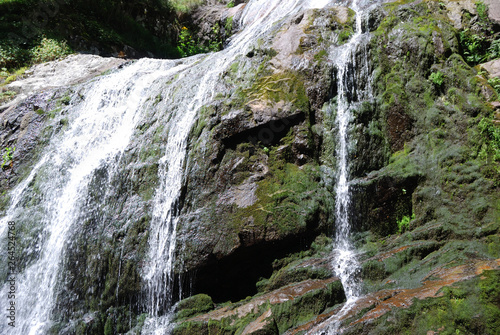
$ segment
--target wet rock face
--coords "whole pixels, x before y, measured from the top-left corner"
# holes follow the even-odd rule
[[[17,80],[6,86],[7,89],[17,93],[16,99],[0,107],[0,110],[4,110],[11,106],[13,106],[27,97],[32,93],[51,89],[62,88],[84,82],[109,70],[115,69],[126,62],[124,59],[110,57],[106,58],[94,55],[76,54],[67,57],[63,59],[36,65],[27,70],[23,76],[23,79]]]
[[[190,137],[190,159],[187,166],[187,183],[179,235],[178,271],[194,275],[194,291],[208,293],[217,301],[232,300],[256,293],[256,283],[260,277],[269,277],[272,272],[272,260],[308,247],[317,235],[331,229],[331,199],[329,187],[323,180],[320,166],[322,105],[332,96],[334,84],[333,67],[326,58],[328,46],[344,43],[343,36],[352,33],[353,11],[343,7],[334,7],[330,9],[305,11],[276,28],[275,36],[254,47],[250,53],[237,59],[221,82],[221,102],[206,107]],[[238,288],[229,284],[239,282]]]
[[[64,119],[58,120],[53,120],[52,116],[55,112],[64,108],[69,102],[67,90],[59,89],[61,90],[52,90],[39,94],[33,95],[20,103],[11,105],[10,107],[4,106],[5,108],[0,115],[0,148],[2,148],[2,156],[7,148],[15,149],[12,156],[12,160],[7,160],[2,168],[2,172],[0,176],[0,188],[3,192],[9,189],[15,185],[29,173],[32,164],[35,162],[41,148],[46,145],[52,133],[61,130],[64,126]],[[8,205],[8,198],[4,197],[1,210],[5,210],[5,206]]]
[[[351,69],[360,87],[372,88],[373,97],[353,107],[350,129],[350,171],[352,179],[352,223],[355,231],[354,242],[359,249],[366,297],[344,319],[345,333],[366,334],[375,329],[383,333],[395,312],[389,314],[381,301],[392,301],[401,309],[409,307],[413,298],[422,299],[456,282],[469,283],[484,267],[498,269],[499,249],[491,246],[498,242],[498,177],[491,178],[490,169],[498,170],[498,163],[475,147],[488,148],[487,138],[478,135],[479,123],[490,122],[492,109],[484,101],[498,99],[493,91],[485,91],[486,84],[464,60],[458,38],[457,23],[467,20],[462,11],[458,22],[448,20],[454,12],[446,6],[431,2],[387,4],[365,14],[364,29],[373,32],[356,53],[356,62],[362,63],[364,51],[368,54],[368,67]],[[332,171],[335,167],[335,139],[330,133],[336,130],[323,106],[338,94],[335,90],[336,70],[320,50],[328,50],[328,43],[341,44],[340,33],[350,25],[337,26],[341,9],[306,12],[287,22],[272,41],[267,41],[239,62],[228,82],[238,82],[235,78],[252,78],[246,86],[227,91],[231,104],[211,106],[211,119],[193,140],[189,182],[197,185],[216,180],[201,197],[194,195],[195,188],[187,184],[186,203],[192,206],[182,218],[181,241],[187,247],[179,257],[185,269],[198,269],[194,287],[220,301],[252,293],[252,283],[259,276],[264,278],[255,285],[264,292],[320,275],[311,264],[327,262],[325,254],[313,262],[281,263],[277,260],[266,266],[269,254],[287,259],[280,251],[307,249],[319,232],[330,233],[332,218]],[[273,311],[259,310],[246,324],[249,330],[264,328],[271,334],[286,331],[290,334],[326,329],[330,317],[340,310],[333,308],[304,325],[281,328]],[[276,208],[284,206],[297,213],[303,200],[291,197],[287,176],[299,177],[292,172],[299,172],[301,184],[308,175],[311,187],[299,190],[312,196],[311,222],[297,216],[284,216],[291,225],[284,225]],[[253,142],[261,130],[288,123],[296,110],[302,118],[285,132],[276,134],[277,142]],[[190,334],[207,327],[205,320],[216,315],[214,311],[180,323],[179,334]],[[299,92],[291,74],[304,81],[307,104],[299,104],[283,96],[289,91]],[[442,327],[426,327],[402,322],[404,328],[415,332],[440,331],[450,328],[449,321],[440,320]],[[240,292],[216,289],[236,281],[247,287]],[[410,308],[436,310],[437,306],[428,299]],[[485,318],[461,329],[487,329]],[[256,60],[264,72],[248,75],[248,69]],[[251,268],[260,273],[253,278],[238,276],[239,271],[249,273]],[[442,84],[432,81],[431,73],[443,73]],[[495,73],[496,62],[482,65],[490,73]],[[210,159],[211,165],[203,165],[197,154]],[[214,152],[200,150],[197,143],[214,148]],[[298,233],[302,238],[302,247],[295,249]],[[318,179],[312,173],[318,166],[322,172]],[[278,88],[283,95],[274,96],[270,93]],[[472,305],[474,298],[463,296],[464,300]],[[284,79],[286,86],[272,86]],[[212,205],[210,215],[206,207],[211,200]],[[276,181],[280,188],[268,188]],[[251,263],[252,255],[261,261]],[[272,205],[265,201],[270,193]],[[285,175],[278,174],[280,169],[287,171]],[[290,36],[299,36],[299,43]],[[424,325],[423,318],[415,316]]]

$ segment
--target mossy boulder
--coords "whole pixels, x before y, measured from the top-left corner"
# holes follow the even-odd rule
[[[208,312],[214,308],[214,304],[211,297],[205,294],[198,294],[185,299],[180,301],[176,306],[176,312],[175,319],[181,319],[193,316],[197,314]]]

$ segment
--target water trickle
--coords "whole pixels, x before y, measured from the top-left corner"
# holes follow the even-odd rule
[[[346,295],[346,302],[343,307],[329,322],[328,334],[335,334],[342,333],[339,329],[341,319],[350,309],[359,297],[361,293],[361,283],[359,278],[360,266],[357,260],[355,249],[350,241],[351,229],[350,212],[351,202],[348,154],[349,156],[348,130],[349,124],[352,120],[351,109],[355,103],[367,96],[366,92],[358,92],[356,80],[356,51],[363,35],[362,30],[361,11],[356,0],[353,0],[351,7],[356,12],[356,24],[355,33],[348,42],[337,49],[335,62],[338,70],[337,81],[337,89],[338,95],[337,100],[336,123],[338,130],[337,160],[336,195],[335,215],[336,221],[335,245],[333,266],[335,273],[340,279]],[[365,63],[358,66],[366,66]]]

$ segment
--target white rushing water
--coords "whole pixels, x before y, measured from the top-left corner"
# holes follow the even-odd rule
[[[64,246],[71,234],[71,229],[79,214],[81,205],[85,203],[88,185],[94,171],[100,167],[106,166],[111,175],[117,171],[120,156],[127,146],[148,99],[152,84],[157,78],[163,77],[176,70],[173,62],[143,59],[115,73],[101,77],[86,85],[80,92],[84,97],[83,101],[70,107],[68,124],[68,128],[52,138],[42,157],[32,170],[29,176],[12,191],[10,205],[1,223],[3,230],[1,238],[5,239],[5,228],[9,220],[15,222],[18,231],[39,227],[36,245],[30,245],[27,250],[19,250],[20,259],[31,250],[39,257],[28,265],[24,271],[15,275],[16,327],[11,327],[5,322],[0,322],[0,333],[26,335],[46,334],[51,324],[51,313],[55,303],[55,291],[60,265],[64,256]],[[35,200],[40,203],[36,211],[26,207],[26,203]],[[3,299],[7,298],[10,285],[4,285],[0,293]],[[34,220],[35,226],[29,226]]]
[[[354,1],[352,9],[356,11],[356,27],[355,34],[346,45],[344,45],[336,60],[336,65],[338,69],[338,88],[336,123],[338,126],[338,138],[339,142],[337,150],[338,161],[337,166],[336,201],[336,206],[335,210],[336,218],[336,231],[335,240],[337,256],[335,260],[334,268],[336,273],[340,278],[348,301],[356,298],[359,294],[359,287],[355,278],[356,273],[359,267],[354,253],[354,249],[350,241],[350,235],[351,229],[349,213],[350,207],[350,195],[348,161],[348,127],[351,120],[350,108],[351,104],[347,96],[354,96],[355,85],[352,81],[353,78],[348,75],[348,67],[354,60],[353,54],[358,43],[358,40],[361,35],[361,19],[356,6],[356,1]]]
[[[340,321],[349,311],[361,294],[361,283],[359,277],[360,265],[357,259],[356,251],[350,239],[351,231],[350,209],[351,201],[348,158],[349,154],[349,138],[348,129],[352,118],[351,109],[355,103],[371,94],[371,92],[357,92],[356,87],[356,72],[366,72],[358,69],[368,64],[356,64],[356,51],[363,37],[362,27],[361,10],[358,6],[358,0],[353,0],[351,7],[356,13],[356,22],[355,33],[347,43],[338,48],[335,53],[335,63],[338,70],[337,81],[337,99],[336,124],[338,128],[337,165],[335,219],[336,217],[334,259],[332,265],[336,275],[340,278],[346,297],[346,302],[340,311],[328,321],[329,325],[327,333],[332,335],[342,333],[340,326]],[[348,71],[352,67],[355,71]],[[369,86],[364,89],[369,90]]]

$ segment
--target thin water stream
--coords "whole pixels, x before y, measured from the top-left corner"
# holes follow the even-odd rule
[[[338,70],[337,79],[337,103],[335,123],[337,127],[337,171],[335,191],[335,231],[334,260],[332,265],[343,286],[346,298],[346,302],[340,311],[328,321],[327,333],[332,335],[342,333],[340,322],[360,297],[362,290],[362,284],[359,277],[360,271],[360,265],[357,259],[357,253],[351,241],[352,228],[350,215],[351,207],[351,197],[349,167],[349,126],[352,121],[352,109],[361,101],[372,96],[369,83],[364,92],[358,91],[356,73],[367,73],[360,68],[368,66],[366,50],[359,47],[364,35],[362,28],[362,10],[357,0],[352,0],[351,7],[356,15],[355,32],[349,41],[333,52],[335,64]],[[364,54],[362,58],[366,61],[361,64],[356,64],[356,53],[359,49]]]

